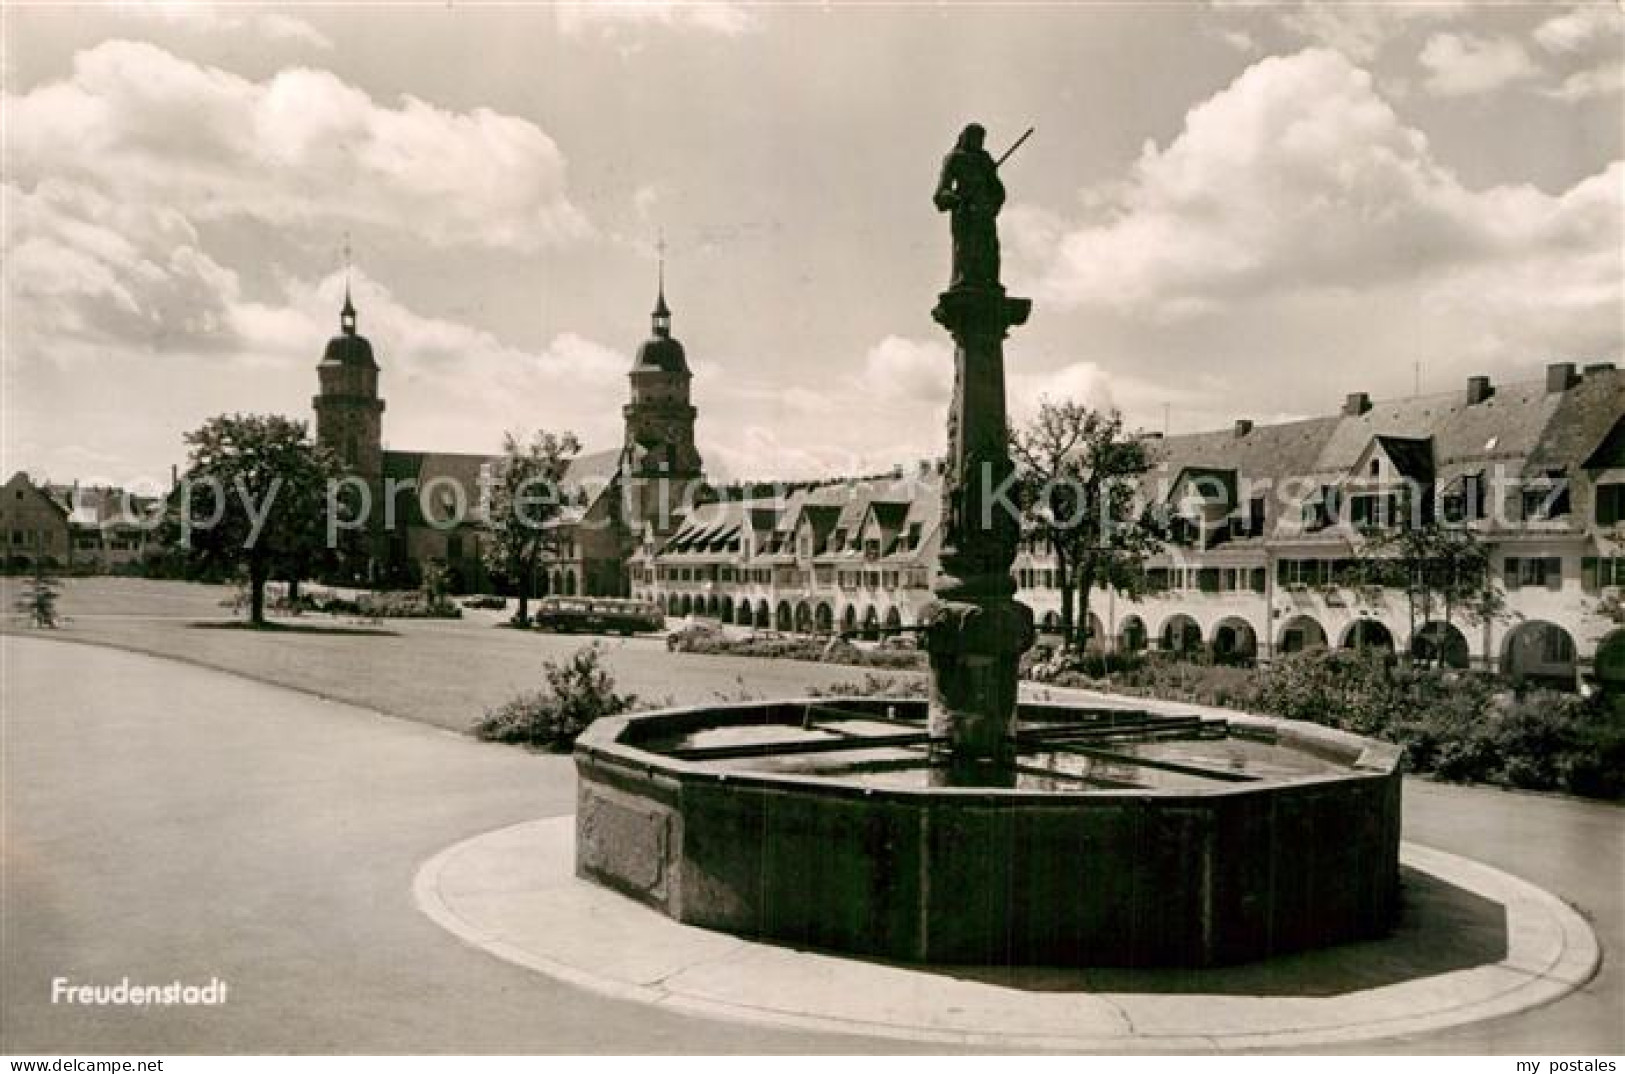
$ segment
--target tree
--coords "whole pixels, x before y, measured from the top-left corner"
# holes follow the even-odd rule
[[[346,471],[331,450],[310,442],[305,424],[276,415],[237,415],[215,417],[185,437],[190,457],[189,468],[170,505],[178,540],[197,564],[225,566],[246,573],[250,596],[250,620],[256,627],[264,624],[264,584],[278,572],[295,575],[326,548],[332,528],[327,513],[333,509],[334,491]]]
[[[15,610],[24,615],[35,628],[54,629],[60,624],[61,618],[56,607],[60,584],[47,570],[44,565],[36,561],[31,579],[15,603]]]
[[[1077,648],[1088,624],[1091,589],[1108,586],[1135,597],[1144,590],[1143,561],[1160,547],[1159,537],[1139,508],[1138,480],[1150,467],[1142,441],[1126,434],[1119,411],[1098,411],[1070,401],[1056,403],[1045,400],[1031,424],[1011,435],[1011,454],[1017,469],[1017,493],[1027,537],[1047,545],[1054,557],[1061,591],[1061,629],[1067,648]]]
[[[1506,598],[1495,581],[1489,549],[1472,528],[1432,520],[1394,530],[1369,532],[1362,550],[1366,580],[1405,591],[1413,652],[1418,629],[1438,617],[1448,631],[1459,614],[1469,623],[1482,623],[1503,613]],[[1443,662],[1443,644],[1436,644],[1423,655],[1425,661]]]
[[[527,445],[512,433],[505,434],[502,460],[495,473],[489,499],[487,523],[491,539],[487,546],[487,568],[507,576],[518,591],[519,607],[515,621],[522,627],[529,624],[528,605],[535,574],[546,552],[556,549],[557,533],[555,524],[565,504],[560,488],[572,458],[580,451],[580,444],[572,433],[555,434],[539,430]]]

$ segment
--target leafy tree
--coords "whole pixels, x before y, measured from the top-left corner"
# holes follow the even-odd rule
[[[330,489],[344,476],[344,467],[333,452],[310,441],[305,424],[277,415],[219,415],[185,437],[190,457],[188,470],[171,504],[174,535],[199,567],[221,566],[247,574],[251,623],[264,625],[265,583],[275,575],[298,575],[326,549]]]
[[[1134,598],[1144,590],[1144,560],[1161,546],[1156,530],[1140,510],[1137,480],[1150,468],[1144,445],[1138,438],[1125,434],[1122,416],[1117,410],[1097,411],[1071,401],[1045,401],[1031,424],[1011,435],[1011,451],[1018,473],[1017,491],[1027,537],[1045,543],[1054,555],[1061,591],[1061,629],[1067,648],[1077,649],[1089,621],[1090,594],[1094,588],[1109,586]]]
[[[496,471],[489,499],[487,523],[491,538],[486,551],[488,569],[506,575],[518,590],[519,606],[515,621],[522,626],[529,624],[528,604],[536,572],[545,554],[556,549],[557,531],[554,525],[566,503],[559,489],[572,458],[580,451],[580,444],[572,433],[555,434],[539,430],[527,444],[510,432],[504,436],[502,461]]]
[[[60,625],[61,619],[57,606],[60,585],[57,579],[49,573],[43,564],[36,562],[29,583],[15,602],[15,610],[24,615],[33,626],[42,629],[54,629]]]
[[[1470,623],[1483,623],[1504,613],[1505,597],[1494,578],[1490,549],[1471,528],[1432,521],[1389,531],[1369,533],[1361,552],[1366,578],[1386,587],[1402,589],[1406,595],[1410,637],[1416,638],[1418,629],[1430,621],[1441,621],[1448,630],[1458,617]],[[1443,645],[1435,645],[1425,658],[1434,662],[1443,662]]]

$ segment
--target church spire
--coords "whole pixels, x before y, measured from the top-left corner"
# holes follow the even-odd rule
[[[654,334],[660,337],[667,337],[670,333],[671,313],[664,294],[664,263],[666,244],[662,230],[657,244],[658,256],[658,281],[657,302],[652,314],[652,322]]]
[[[345,284],[345,298],[341,313],[341,328],[345,335],[354,336],[356,332],[356,311],[351,298],[351,287],[350,283],[351,269],[351,246],[348,232],[346,232],[344,248]]]

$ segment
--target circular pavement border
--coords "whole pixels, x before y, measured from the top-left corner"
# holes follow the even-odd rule
[[[1401,863],[1456,891],[1460,902],[1499,907],[1505,927],[1498,960],[1452,951],[1467,924],[1424,900],[1411,921],[1386,940],[1285,957],[1268,963],[1195,972],[909,966],[794,949],[679,924],[648,907],[574,876],[574,817],[566,816],[516,824],[457,843],[425,862],[414,880],[414,897],[425,914],[468,944],[508,961],[592,992],[702,1016],[774,1026],[963,1046],[1106,1051],[1198,1051],[1312,1047],[1416,1034],[1498,1017],[1555,1001],[1589,981],[1601,959],[1596,937],[1582,918],[1558,897],[1500,870],[1441,851],[1406,842]]]

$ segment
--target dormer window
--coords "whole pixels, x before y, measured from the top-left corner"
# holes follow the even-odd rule
[[[1444,521],[1448,523],[1461,523],[1479,520],[1485,517],[1484,489],[1484,477],[1482,473],[1462,475],[1448,487],[1441,498],[1440,509]]]
[[[1370,460],[1369,473],[1372,478],[1380,478],[1381,474],[1381,466],[1379,458],[1374,458]]]
[[[1526,484],[1522,491],[1523,518],[1527,521],[1550,521],[1567,517],[1570,511],[1569,483],[1565,472],[1560,469],[1546,471]]]

